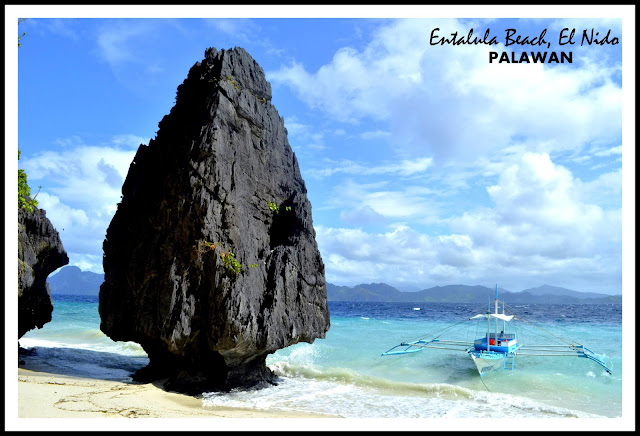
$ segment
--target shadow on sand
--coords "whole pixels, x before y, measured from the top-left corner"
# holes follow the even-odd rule
[[[26,349],[21,348],[19,354],[19,368],[34,371],[54,374],[103,380],[119,381],[126,383],[132,383],[131,374],[150,363],[147,356],[130,356],[113,353],[73,348],[62,348],[36,347]]]

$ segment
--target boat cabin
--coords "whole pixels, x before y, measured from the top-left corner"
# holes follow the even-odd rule
[[[490,333],[489,335],[475,340],[474,343],[474,349],[478,351],[486,351],[486,350],[505,353],[515,352],[518,348],[516,334],[512,333]],[[489,341],[489,347],[487,347],[487,338]]]

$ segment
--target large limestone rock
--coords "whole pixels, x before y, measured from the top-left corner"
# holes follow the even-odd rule
[[[50,273],[67,264],[69,260],[57,231],[47,217],[44,210],[34,207],[33,212],[29,212],[24,209],[18,208],[18,340],[27,332],[35,328],[42,328],[45,323],[51,321],[53,308],[48,285],[46,280]]]
[[[148,354],[151,364],[136,375],[139,380],[170,377],[168,388],[186,391],[254,386],[274,381],[274,376],[264,363],[267,355],[287,346],[324,337],[329,327],[324,266],[317,247],[306,189],[282,119],[271,102],[271,89],[260,66],[241,48],[225,51],[212,48],[205,51],[205,59],[192,67],[185,82],[179,86],[174,108],[160,123],[156,138],[139,147],[123,186],[123,198],[110,225],[103,245],[105,280],[100,290],[101,330],[114,340],[139,342]]]

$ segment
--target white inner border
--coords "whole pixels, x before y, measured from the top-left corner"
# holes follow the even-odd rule
[[[314,5],[310,6],[296,5],[176,5],[129,6],[85,5],[5,5],[5,281],[5,430],[91,430],[98,423],[92,419],[17,419],[17,379],[16,375],[17,299],[17,279],[14,256],[17,250],[15,193],[16,189],[17,149],[9,145],[18,143],[17,120],[17,48],[15,37],[18,33],[17,19],[22,17],[43,18],[332,18],[461,18],[460,14],[473,18],[622,18],[623,96],[623,202],[622,287],[625,300],[623,322],[623,343],[630,345],[623,351],[623,395],[622,418],[572,420],[562,419],[500,419],[500,428],[528,430],[567,430],[608,431],[635,431],[635,5],[566,5],[556,6],[545,4],[537,6],[482,5],[444,6],[371,5],[359,6]],[[339,419],[318,419],[311,422],[307,419],[212,419],[191,419],[188,430],[308,430],[311,424],[313,430],[372,430],[376,431],[413,430],[468,430],[486,427],[487,419],[373,419],[361,420]],[[105,418],[99,421],[101,430],[184,430],[184,419],[134,420]]]

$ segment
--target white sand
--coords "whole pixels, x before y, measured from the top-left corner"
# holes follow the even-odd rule
[[[322,418],[328,415],[288,411],[247,409],[203,406],[202,400],[191,396],[165,391],[162,387],[162,381],[146,384],[142,384],[83,378],[40,372],[19,368],[18,375],[18,418],[25,418]]]

